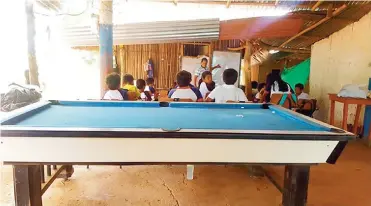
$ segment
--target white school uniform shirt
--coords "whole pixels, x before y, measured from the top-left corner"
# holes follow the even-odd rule
[[[123,100],[123,98],[121,94],[118,90],[108,90],[105,94],[103,98],[105,100]]]
[[[206,98],[206,94],[210,92],[207,87],[205,82],[202,82],[199,89],[201,94],[204,99]]]
[[[176,91],[172,94],[170,98],[174,98],[187,99],[192,99],[193,101],[197,101],[197,97],[195,93],[194,93],[192,89],[188,88],[190,89],[176,89]]]
[[[309,95],[306,93],[302,92],[301,94],[297,96],[297,98],[298,100],[303,99],[307,100],[310,99]]]
[[[224,103],[228,101],[234,101],[238,102],[242,101],[244,102],[248,102],[248,101],[243,91],[239,88],[238,88],[234,85],[228,85],[224,84],[222,85],[217,87],[210,93],[208,97],[215,100],[216,103]]]
[[[285,92],[279,91],[279,86],[277,81],[276,81],[272,84],[271,89],[271,94],[270,94],[272,97],[272,94],[291,94],[291,90],[289,84],[287,84],[288,89],[289,90]]]

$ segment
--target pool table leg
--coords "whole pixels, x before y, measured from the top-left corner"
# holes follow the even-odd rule
[[[287,165],[285,168],[284,181],[284,185],[282,205],[285,206],[305,206],[307,201],[307,195],[309,179],[310,166],[308,165]]]
[[[41,180],[41,169],[39,165],[14,165],[13,168],[14,193],[15,199],[15,206],[42,206]]]
[[[47,165],[47,176],[51,176],[51,165]]]

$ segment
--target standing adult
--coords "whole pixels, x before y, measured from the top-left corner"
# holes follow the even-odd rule
[[[208,61],[208,59],[206,58],[202,58],[200,67],[196,69],[194,73],[193,82],[192,82],[194,86],[198,87],[199,85],[199,81],[200,81],[202,77],[202,73],[206,71],[210,71],[210,73],[213,69],[218,68],[220,68],[220,66],[219,64],[215,66],[210,69],[207,67]]]

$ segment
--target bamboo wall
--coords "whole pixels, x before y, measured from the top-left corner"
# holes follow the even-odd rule
[[[170,43],[166,44],[154,44],[132,45],[124,45],[116,46],[115,51],[116,59],[118,67],[122,76],[128,73],[134,76],[135,79],[141,78],[146,79],[146,73],[144,69],[145,65],[149,58],[151,58],[154,64],[154,75],[155,83],[157,88],[170,88],[175,79],[176,73],[180,70],[181,62],[182,48],[181,43]],[[225,40],[223,41],[214,41],[210,43],[211,49],[210,48],[211,54],[213,50],[227,51],[228,47],[239,47],[240,43],[239,40]]]
[[[122,76],[126,74],[130,74],[134,76],[135,79],[140,79],[138,78],[146,79],[146,72],[144,69],[146,63],[150,57],[153,61],[154,67],[154,76],[156,87],[163,88],[170,88],[175,79],[175,74],[179,71],[180,65],[179,67],[180,62],[179,58],[180,54],[180,43],[172,43],[168,44],[154,44],[136,45],[132,45],[116,46],[116,59],[118,67]]]

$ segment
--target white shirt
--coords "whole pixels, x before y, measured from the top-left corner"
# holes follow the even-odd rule
[[[108,90],[105,94],[103,98],[105,100],[123,100],[123,98],[121,94],[118,90]]]
[[[255,99],[259,99],[260,100],[261,99],[261,95],[259,91],[257,94],[256,92]]]
[[[302,92],[301,94],[297,96],[297,97],[298,100],[303,99],[307,99],[305,100],[310,99],[309,95],[306,93]]]
[[[248,101],[243,91],[239,88],[233,85],[228,85],[224,84],[222,85],[217,87],[210,93],[208,97],[215,100],[216,103],[224,103],[228,101],[234,101],[238,102],[242,101],[244,102],[248,102]]]
[[[197,101],[197,97],[195,93],[191,90],[193,89],[176,89],[176,90],[171,96],[171,98],[189,99],[191,99],[194,101]]]
[[[207,87],[205,82],[202,82],[200,86],[200,89],[199,89],[203,98],[205,99],[206,98],[206,94],[210,92]]]
[[[277,81],[276,81],[272,84],[271,89],[271,97],[273,93],[274,94],[291,94],[291,92],[289,84],[287,84],[288,89],[289,90],[285,92],[279,91],[279,86]]]

